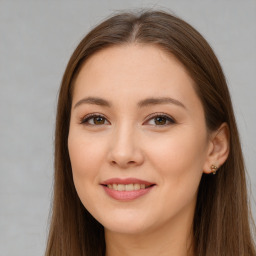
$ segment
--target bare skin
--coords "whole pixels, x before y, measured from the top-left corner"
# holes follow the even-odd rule
[[[129,44],[105,49],[92,56],[83,66],[75,82],[71,114],[70,129],[68,143],[74,181],[77,192],[86,209],[105,227],[106,249],[106,256],[170,255],[181,256],[193,255],[193,245],[192,226],[199,183],[203,172],[209,173],[211,164],[219,166],[224,163],[228,155],[228,129],[224,123],[218,131],[208,134],[206,127],[203,107],[194,89],[194,83],[183,66],[175,57],[168,55],[155,46],[135,44]],[[149,182],[153,187],[145,194],[130,200],[118,200],[107,193],[105,181],[114,178],[124,179],[133,178]]]

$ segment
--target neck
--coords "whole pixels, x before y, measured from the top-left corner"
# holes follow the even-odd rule
[[[193,256],[193,243],[192,226],[192,222],[193,218],[188,217],[186,222],[181,222],[177,219],[168,224],[153,230],[149,230],[139,234],[132,234],[118,233],[105,229],[106,251],[106,256],[139,256],[143,255],[152,256],[158,255],[165,256],[175,255],[176,256]]]

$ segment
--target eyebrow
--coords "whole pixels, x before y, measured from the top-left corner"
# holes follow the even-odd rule
[[[168,104],[173,104],[181,107],[185,109],[186,109],[185,105],[181,102],[175,99],[168,97],[162,97],[158,98],[149,98],[142,100],[138,102],[138,107],[146,107],[151,105]],[[74,109],[75,108],[83,104],[89,104],[102,106],[107,107],[111,107],[112,105],[110,102],[104,99],[96,97],[88,97],[80,100],[74,105]]]
[[[106,100],[101,98],[95,97],[86,97],[88,98],[84,98],[78,101],[74,106],[74,108],[75,108],[81,105],[82,104],[87,104],[98,105],[107,107],[111,107],[111,104]]]
[[[185,109],[186,109],[185,105],[181,102],[175,99],[168,97],[162,97],[158,98],[148,98],[139,102],[138,105],[140,107],[145,107],[150,105],[167,104],[173,104],[181,107]]]

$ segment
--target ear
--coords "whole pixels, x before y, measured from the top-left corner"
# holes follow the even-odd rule
[[[229,154],[230,145],[229,144],[229,136],[230,138],[229,132],[229,128],[227,124],[228,123],[223,123],[218,129],[217,131],[213,132],[210,136],[209,146],[208,149],[206,161],[203,168],[204,172],[208,174],[214,172],[211,168],[212,164],[218,168],[222,165],[223,165],[227,158]]]

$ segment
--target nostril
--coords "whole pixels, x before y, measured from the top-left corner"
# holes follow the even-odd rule
[[[132,167],[137,165],[137,162],[135,161],[118,161],[112,160],[110,163],[111,166],[116,167],[117,167],[117,166],[121,168],[126,168],[124,169]]]

